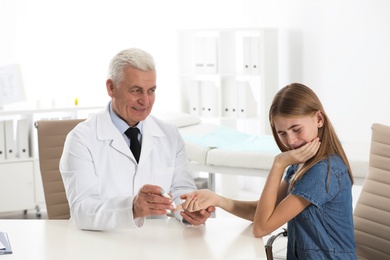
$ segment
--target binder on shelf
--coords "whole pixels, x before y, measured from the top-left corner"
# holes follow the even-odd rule
[[[259,74],[260,72],[260,63],[259,65],[260,60],[259,53],[260,55],[259,37],[252,37],[251,42],[251,74]]]
[[[200,115],[206,117],[213,117],[218,116],[218,91],[217,87],[214,82],[210,81],[201,81],[200,84],[200,97],[201,111]]]
[[[204,38],[204,49],[205,49],[204,53],[204,57],[206,73],[217,73],[217,47],[217,38],[213,37],[206,37],[208,38]]]
[[[237,81],[237,86],[238,92],[237,90],[238,102],[238,117],[241,118],[245,118],[252,117],[256,116],[257,104],[249,84],[247,81],[239,81],[238,83]]]
[[[223,117],[227,117],[236,118],[238,115],[238,101],[237,92],[238,92],[237,88],[236,81],[232,80],[226,80],[222,83],[221,92],[222,114]]]
[[[26,119],[19,119],[17,123],[17,132],[16,137],[17,153],[19,158],[29,158],[29,133],[28,120]]]
[[[195,37],[194,42],[194,49],[193,53],[194,57],[194,71],[197,73],[201,73],[210,74],[217,73],[217,37]]]
[[[242,50],[243,55],[242,58],[243,63],[242,64],[242,70],[244,74],[250,74],[251,72],[251,65],[252,61],[251,56],[251,37],[244,37],[242,40],[243,49]]]
[[[260,61],[259,54],[260,53],[259,46],[259,37],[243,37],[242,41],[243,45],[243,52],[242,50],[243,55],[242,60],[243,58],[243,73],[246,74],[257,74],[260,72],[259,61]]]
[[[192,81],[189,87],[188,91],[189,97],[188,95],[189,102],[190,115],[191,114],[198,116],[200,115],[200,89],[199,82],[197,81]]]
[[[14,135],[14,121],[12,120],[6,120],[4,121],[5,127],[4,126],[5,132],[4,131],[5,136],[5,151],[6,149],[5,157],[7,160],[10,159],[15,159],[16,157],[16,151],[15,147],[16,147]]]
[[[4,121],[0,121],[0,161],[4,161],[5,159],[5,128]]]
[[[197,73],[203,73],[205,70],[204,54],[203,43],[203,38],[201,37],[196,37],[195,36],[194,41],[193,59],[194,71]]]

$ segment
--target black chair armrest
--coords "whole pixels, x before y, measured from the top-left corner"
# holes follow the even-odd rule
[[[283,237],[286,237],[287,235],[287,229],[285,228],[283,228],[283,231],[275,235],[273,235],[268,239],[266,244],[265,247],[266,254],[267,258],[267,260],[273,260],[273,257],[272,246],[274,242],[279,236],[283,235]]]

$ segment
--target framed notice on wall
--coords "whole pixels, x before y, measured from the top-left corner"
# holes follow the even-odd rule
[[[19,64],[13,64],[11,65],[6,65],[0,66],[0,109],[4,105],[19,102],[25,100],[25,95],[24,88],[22,82],[21,72]]]

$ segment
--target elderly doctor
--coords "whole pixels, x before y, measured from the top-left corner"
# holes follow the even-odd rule
[[[179,205],[181,195],[197,189],[189,172],[183,140],[175,126],[161,121],[150,115],[155,99],[156,83],[156,73],[154,61],[150,54],[140,49],[132,48],[121,51],[111,60],[106,84],[106,88],[111,100],[105,109],[76,126],[68,135],[66,139],[60,163],[60,169],[70,207],[71,218],[80,229],[95,230],[107,230],[121,228],[135,228],[142,227],[145,217],[166,217],[167,211],[172,210],[174,204]],[[174,213],[179,220],[195,225],[203,224],[216,208],[212,207],[196,212],[186,212]],[[138,163],[130,148],[130,139],[125,133],[131,126],[139,129],[138,139],[141,144],[141,150]],[[163,189],[173,197],[168,198],[161,195]]]

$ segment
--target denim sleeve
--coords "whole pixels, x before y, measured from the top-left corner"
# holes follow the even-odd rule
[[[318,207],[322,207],[322,205],[331,200],[338,192],[340,188],[339,182],[334,174],[330,171],[328,172],[328,164],[324,161],[318,163],[311,168],[304,174],[300,180],[296,182],[291,192],[292,194],[303,197],[311,203]]]
[[[284,180],[288,183],[290,183],[290,180],[291,178],[294,174],[296,170],[297,166],[298,165],[293,165],[288,168],[284,177]]]

